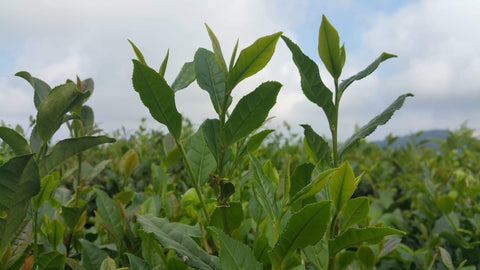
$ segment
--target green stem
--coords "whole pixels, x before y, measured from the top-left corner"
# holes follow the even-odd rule
[[[79,201],[81,189],[81,180],[82,162],[83,157],[82,153],[78,153],[80,154],[77,154],[78,160],[78,165],[77,180],[75,184],[74,182],[75,196],[75,200],[74,205],[77,206]]]
[[[222,218],[224,233],[228,235],[230,235],[230,230],[228,222],[228,215],[227,208],[226,206],[222,206],[221,209]]]
[[[34,269],[38,264],[38,258],[39,254],[38,247],[38,237],[37,233],[38,229],[38,209],[36,208],[34,212],[33,228],[34,234],[34,248]]]
[[[179,140],[175,138],[175,141],[183,157],[185,165],[187,169],[187,171],[190,176],[195,190],[197,194],[205,216],[207,222],[210,222],[210,218],[205,202],[203,198],[203,194],[201,192],[197,179],[196,179],[190,164],[187,158],[186,152],[183,146],[179,141]]]

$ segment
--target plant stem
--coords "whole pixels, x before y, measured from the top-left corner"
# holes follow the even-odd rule
[[[75,199],[74,206],[77,206],[79,201],[81,189],[81,178],[82,164],[82,160],[83,156],[82,153],[78,153],[80,154],[77,154],[78,160],[78,164],[77,181],[74,186],[75,192]]]
[[[34,266],[35,268],[38,264],[38,258],[39,254],[38,247],[38,237],[37,233],[38,227],[38,209],[36,208],[34,212],[33,230],[34,232]]]

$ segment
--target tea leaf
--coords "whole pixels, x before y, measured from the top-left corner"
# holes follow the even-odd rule
[[[132,80],[133,82],[134,89],[138,92],[143,103],[148,109],[153,118],[159,122],[167,126],[168,129],[174,138],[179,139],[181,135],[182,127],[182,115],[177,110],[175,103],[174,92],[168,85],[164,78],[154,70],[136,60],[133,60],[134,68]]]
[[[96,270],[100,269],[101,266],[103,261],[108,257],[108,254],[96,245],[84,239],[80,239],[79,241],[81,244],[83,249],[82,252],[82,263],[86,270]]]
[[[128,38],[128,41],[131,45],[138,60],[145,65],[147,65],[145,59],[143,55],[136,45],[130,40]]]
[[[396,110],[400,109],[404,102],[407,97],[413,96],[413,94],[408,93],[398,97],[389,107],[370,121],[364,126],[362,127],[356,132],[340,147],[339,152],[339,159],[354,146],[359,140],[364,138],[371,134],[379,125],[383,125],[388,122]]]
[[[240,139],[247,136],[256,129],[261,126],[267,117],[270,110],[274,105],[276,101],[276,98],[282,85],[280,83],[271,81],[263,83],[253,91],[242,98],[238,103],[232,112],[230,117],[225,124],[224,128],[225,130],[225,143],[227,147]]]
[[[182,231],[178,230],[176,224],[172,223],[165,219],[155,217],[151,215],[137,215],[137,220],[140,224],[143,230],[147,233],[153,233],[164,248],[174,249],[181,258],[183,258],[185,263],[194,268],[203,269],[212,269],[219,270],[221,269],[218,258],[209,254],[199,247],[197,243]]]
[[[127,256],[129,260],[129,269],[132,270],[151,270],[152,268],[150,264],[146,261],[134,255],[129,253],[125,253]]]
[[[236,57],[237,52],[238,48],[239,39],[237,39],[237,40],[232,53],[229,66],[229,70],[233,70],[232,69],[235,63]]]
[[[348,78],[340,83],[339,88],[340,93],[343,93],[349,85],[351,85],[354,81],[363,79],[364,78],[369,75],[378,68],[379,65],[384,61],[390,58],[396,57],[398,56],[391,54],[383,52],[374,62],[373,62],[367,67],[366,68],[355,75]]]
[[[142,231],[140,231],[141,245],[142,257],[152,265],[157,266],[163,266],[165,269],[165,259],[164,252],[162,248],[158,242],[156,240],[154,235],[152,234],[148,234]]]
[[[253,152],[258,149],[267,136],[275,130],[272,129],[266,129],[268,130],[263,130],[252,136],[251,136],[246,145],[246,150],[249,152]]]
[[[124,180],[128,179],[133,173],[139,162],[139,157],[137,153],[134,149],[131,149],[121,156],[119,163],[119,168],[122,173]]]
[[[220,115],[226,110],[224,102],[226,97],[226,90],[225,75],[224,71],[220,65],[215,57],[214,53],[200,47],[195,54],[194,63],[195,61],[195,71],[198,85],[204,90],[208,92],[212,103],[216,112]]]
[[[365,242],[372,244],[378,243],[382,240],[384,236],[395,234],[406,234],[399,230],[387,227],[369,227],[367,228],[350,228],[342,234],[334,239],[329,240],[329,250],[330,254],[335,254],[344,249],[353,246],[361,244]]]
[[[194,61],[190,62],[186,62],[182,67],[179,73],[174,81],[171,86],[171,87],[175,92],[179,90],[183,89],[190,85],[195,79],[196,78],[195,69],[195,65]]]
[[[448,251],[441,247],[438,247],[438,248],[440,251],[441,259],[443,263],[449,270],[451,269],[455,269],[452,262],[452,259]]]
[[[31,153],[31,150],[26,139],[14,130],[7,127],[0,127],[0,139],[2,140],[11,147],[14,152],[16,156],[26,155]]]
[[[348,201],[343,211],[343,219],[341,223],[341,230],[343,231],[351,226],[360,222],[366,218],[369,212],[370,207],[369,206],[369,201],[368,197],[358,197],[352,199]]]
[[[38,166],[40,176],[43,177],[56,167],[64,162],[69,158],[90,148],[106,143],[112,143],[116,140],[105,136],[85,136],[85,137],[66,139],[59,142],[55,145],[45,157],[41,159]]]
[[[332,76],[337,79],[340,77],[344,63],[344,59],[345,55],[344,50],[342,50],[342,56],[339,47],[339,36],[337,31],[330,23],[324,15],[322,15],[322,20],[319,31],[318,52],[321,59],[327,69]]]
[[[285,228],[280,235],[278,241],[270,254],[271,260],[273,265],[284,265],[295,251],[296,249],[305,247],[316,244],[317,242],[321,240],[326,230],[331,218],[332,205],[331,201],[323,201],[310,204],[306,206],[291,216]],[[284,269],[282,268],[274,267],[276,269]]]
[[[203,129],[199,128],[197,132],[192,136],[191,136],[187,142],[187,158],[189,161],[193,172],[196,178],[191,181],[198,181],[199,185],[202,185],[207,182],[209,178],[209,174],[214,172],[217,167],[216,161],[208,146],[203,133]]]
[[[47,225],[46,230],[48,241],[55,250],[63,239],[65,228],[57,219],[54,219]]]
[[[448,215],[449,214],[454,210],[455,205],[455,201],[451,196],[445,195],[447,196],[440,196],[437,201],[437,205],[440,210],[444,215]]]
[[[123,240],[124,234],[124,221],[121,214],[118,202],[112,199],[104,192],[98,189],[96,193],[97,195],[96,202],[98,214],[99,222],[112,236],[115,240],[117,245]]]
[[[53,194],[54,195],[55,191],[60,183],[59,174],[55,175],[51,174],[53,175],[48,175],[43,178],[40,183],[41,186],[40,191],[33,199],[33,204],[36,209],[37,209],[46,201],[50,200]]]
[[[338,214],[344,207],[347,202],[353,194],[355,187],[355,178],[352,169],[348,161],[342,164],[332,175],[330,182],[330,195],[334,203],[335,209]]]
[[[250,155],[251,161],[250,166],[250,170],[253,176],[253,191],[256,199],[266,213],[275,221],[277,214],[278,210],[277,206],[275,202],[275,188],[272,180],[267,177],[263,171],[262,165],[260,163],[251,153]]]
[[[244,218],[244,215],[241,203],[237,202],[230,202],[228,207],[226,208],[226,212],[228,223],[228,228],[232,231],[239,227]],[[210,226],[214,226],[220,229],[223,229],[223,225],[222,214],[223,208],[217,207],[212,214],[210,218]]]
[[[23,222],[30,204],[30,199],[40,191],[40,180],[38,176],[38,169],[33,159],[33,155],[25,155],[10,159],[0,167],[0,213],[4,213],[0,219],[0,254],[4,254],[5,249]]]
[[[321,173],[310,183],[306,186],[304,187],[293,196],[292,196],[290,201],[289,204],[292,204],[298,201],[303,200],[309,197],[314,195],[323,189],[327,183],[332,173],[338,170],[337,168],[332,168]]]
[[[112,258],[108,257],[103,260],[99,270],[115,270],[117,269],[115,261]]]
[[[290,177],[290,189],[289,193],[291,198],[293,198],[297,192],[301,190],[311,182],[311,177],[314,167],[314,165],[310,163],[305,163],[296,167],[291,176]]]
[[[317,64],[302,52],[298,46],[285,36],[282,36],[282,38],[292,53],[293,60],[299,71],[301,80],[301,87],[304,94],[310,101],[322,108],[327,118],[329,123],[333,123],[335,108],[333,102],[333,94],[322,82]]]
[[[85,131],[89,131],[93,129],[94,123],[94,114],[92,108],[88,106],[82,106],[80,117],[81,122],[82,121]]]
[[[256,260],[252,253],[252,250],[246,245],[231,238],[218,228],[214,227],[209,227],[209,230],[211,230],[215,236],[219,246],[219,252],[220,264],[223,269],[236,269],[240,270],[247,269],[255,269],[259,270],[263,269],[261,264]]]
[[[226,65],[221,48],[220,44],[217,38],[214,33],[206,23],[205,25],[212,44],[212,46],[215,56],[217,62],[220,66],[224,72],[224,77],[227,72],[227,68]]]
[[[64,269],[66,256],[57,251],[53,251],[46,253],[42,253],[39,255],[38,262],[38,269],[40,270],[53,269]]]
[[[368,246],[363,245],[358,248],[356,253],[358,260],[362,266],[368,270],[373,269],[374,265],[375,267],[376,260],[374,251]]]
[[[15,76],[21,77],[28,81],[34,89],[34,103],[37,110],[41,103],[46,97],[50,91],[51,89],[49,85],[43,81],[37,78],[31,76],[28,72],[24,71],[20,71],[15,74]]]
[[[395,250],[400,243],[401,242],[401,238],[394,238],[390,239],[384,244],[382,249],[378,257],[380,258],[387,255],[394,250]]]
[[[67,227],[73,230],[76,226],[81,217],[83,212],[85,211],[85,207],[70,207],[62,206],[62,210],[61,214]]]
[[[160,76],[164,77],[167,66],[169,55],[169,51],[168,49],[165,57],[161,64],[161,65],[159,69],[159,75],[162,75]]]
[[[314,155],[317,163],[318,162],[323,161],[325,165],[330,166],[331,166],[331,151],[329,146],[327,142],[312,129],[311,126],[307,125],[301,125],[304,129],[304,135],[306,139],[308,144]]]
[[[282,33],[283,32],[279,32],[274,34],[257,39],[253,44],[246,48],[241,51],[239,56],[235,64],[228,74],[227,85],[227,95],[230,95],[231,90],[242,80],[255,74],[266,66],[266,65],[270,60],[273,55],[277,42]]]
[[[220,121],[217,119],[207,119],[202,123],[201,127],[205,140],[210,151],[213,155],[217,161],[220,154],[221,149],[220,142],[219,133],[220,135],[220,126],[219,128]]]

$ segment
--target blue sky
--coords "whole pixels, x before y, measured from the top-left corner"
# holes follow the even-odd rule
[[[381,127],[369,138],[378,140],[391,132],[400,135],[427,129],[442,128],[456,129],[465,121],[471,128],[480,129],[480,34],[480,2],[476,0],[452,1],[448,0],[366,1],[342,0],[338,1],[240,0],[171,1],[161,0],[120,1],[108,0],[62,1],[42,0],[0,0],[0,119],[10,125],[20,124],[27,128],[29,115],[35,115],[31,88],[24,80],[13,76],[17,71],[24,70],[54,86],[62,83],[67,79],[93,77],[96,87],[94,94],[87,103],[94,109],[97,123],[107,132],[124,127],[131,131],[137,128],[142,117],[147,117],[147,124],[153,128],[163,128],[151,119],[131,86],[132,65],[130,60],[134,56],[126,38],[133,40],[142,51],[151,66],[158,68],[167,50],[170,49],[170,58],[165,79],[172,82],[183,63],[191,60],[198,47],[211,48],[203,23],[208,23],[220,40],[224,53],[229,57],[236,39],[240,37],[240,48],[246,47],[259,37],[280,31],[298,43],[302,50],[321,66],[317,51],[317,36],[322,14],[336,27],[346,47],[347,59],[343,73],[343,79],[361,71],[384,51],[400,56],[383,63],[375,74],[350,86],[341,103],[339,137],[344,140],[352,133],[356,125],[363,125],[389,105],[399,95],[410,92],[415,94],[387,125]],[[328,135],[328,129],[321,110],[305,98],[300,89],[298,72],[285,45],[279,40],[275,54],[268,66],[254,77],[241,83],[234,93],[234,102],[265,80],[277,80],[284,85],[270,114],[276,118],[269,125],[278,128],[286,120],[297,132],[301,132],[300,124],[309,123],[318,133]],[[194,84],[176,94],[177,106],[182,114],[197,124],[214,115],[207,93]],[[333,86],[328,72],[321,67],[320,72],[326,85]]]

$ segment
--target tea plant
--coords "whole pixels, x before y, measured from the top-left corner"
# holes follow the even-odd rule
[[[345,48],[339,46],[338,33],[323,16],[319,37],[319,55],[334,79],[335,96],[321,81],[316,64],[301,52],[297,45],[279,33],[261,38],[242,51],[236,60],[237,43],[227,68],[218,39],[207,25],[207,31],[212,42],[213,52],[202,48],[195,53],[194,61],[185,64],[174,82],[170,86],[163,77],[168,57],[168,53],[158,72],[147,66],[145,59],[138,48],[131,42],[138,60],[134,60],[133,84],[142,101],[156,120],[167,126],[181,154],[189,176],[189,185],[193,186],[192,192],[186,192],[183,198],[203,211],[203,216],[197,219],[205,252],[177,223],[149,215],[137,215],[137,219],[145,233],[153,234],[164,248],[175,250],[190,267],[202,269],[259,269],[263,268],[288,269],[300,267],[305,260],[319,269],[334,269],[337,262],[340,267],[347,267],[357,256],[359,265],[370,270],[380,258],[391,251],[393,242],[382,242],[384,236],[403,232],[368,222],[369,200],[365,197],[350,199],[362,176],[355,177],[349,162],[341,163],[343,155],[361,139],[373,132],[378,126],[386,123],[410,94],[402,95],[389,107],[357,132],[339,148],[337,139],[338,113],[340,99],[348,86],[372,73],[382,61],[395,56],[384,53],[364,70],[339,84],[339,79],[345,59]],[[271,131],[267,130],[254,133],[266,119],[269,111],[273,106],[281,86],[279,82],[266,82],[242,98],[230,113],[228,109],[232,102],[231,93],[240,81],[260,71],[268,62],[273,54],[277,40],[281,37],[285,41],[301,74],[302,88],[307,98],[323,109],[329,122],[332,135],[332,148],[307,125],[303,125],[305,132],[305,147],[316,164],[306,163],[297,166],[290,175],[290,164],[286,168],[285,176],[281,178],[270,160],[263,165],[255,155],[255,150]],[[184,143],[182,139],[182,115],[177,111],[174,97],[175,92],[188,86],[195,79],[200,87],[208,93],[219,118],[205,120],[197,132]],[[216,208],[212,211],[209,195],[212,191],[205,186],[208,179],[216,200]],[[380,243],[381,252],[375,255],[371,247],[363,243]],[[356,252],[345,249],[357,247]]]

